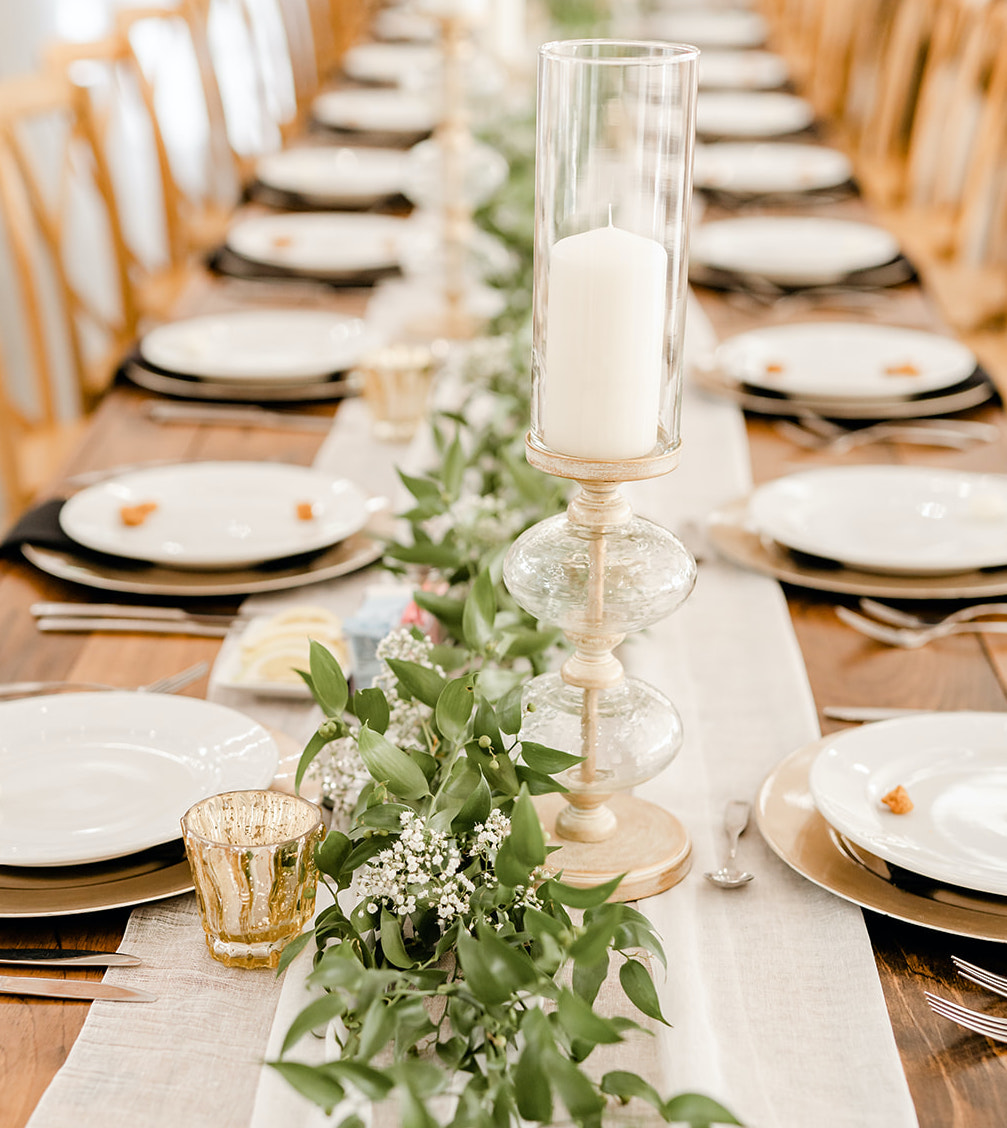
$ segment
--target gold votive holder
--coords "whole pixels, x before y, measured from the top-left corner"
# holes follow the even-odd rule
[[[318,874],[314,854],[325,833],[319,807],[299,797],[264,789],[223,793],[203,800],[189,809],[180,822],[208,948],[213,958],[229,966],[246,968],[277,967],[283,947],[300,933],[314,913]]]
[[[412,438],[427,415],[437,361],[432,350],[424,346],[401,344],[386,347],[369,354],[361,363],[359,370],[363,383],[363,394],[372,415],[373,433],[380,441],[405,442]]]

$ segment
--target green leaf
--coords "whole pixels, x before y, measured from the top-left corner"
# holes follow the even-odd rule
[[[314,928],[300,934],[284,946],[278,963],[276,975],[278,978],[315,935]]]
[[[462,668],[468,665],[469,659],[468,653],[463,647],[450,644],[438,644],[431,647],[429,653],[430,660],[446,671],[451,672]]]
[[[450,544],[440,544],[418,543],[414,545],[392,545],[386,551],[386,555],[392,559],[407,563],[412,563],[437,568],[449,569],[459,566],[459,550]]]
[[[387,729],[390,718],[390,711],[388,702],[383,692],[375,687],[357,690],[352,696],[350,706],[354,714],[362,723],[366,723],[374,731],[383,735]]]
[[[312,638],[309,643],[310,649],[310,669],[314,695],[318,703],[329,717],[340,717],[346,708],[349,695],[349,690],[344,674],[332,652]]]
[[[287,1032],[280,1051],[281,1057],[307,1033],[328,1023],[333,1019],[346,1013],[348,1006],[346,998],[341,994],[326,994],[312,1002],[297,1015]]]
[[[473,724],[473,734],[478,739],[486,736],[491,741],[490,746],[485,748],[486,753],[501,756],[506,755],[495,710],[490,702],[484,698],[479,698]]]
[[[465,454],[460,441],[459,433],[457,432],[444,457],[442,467],[442,479],[445,491],[451,499],[457,497],[461,486],[465,468]]]
[[[412,496],[420,503],[429,502],[441,502],[441,490],[439,485],[430,479],[411,476],[399,469],[398,476]]]
[[[678,1095],[666,1102],[663,1108],[663,1114],[666,1121],[673,1123],[688,1123],[694,1128],[707,1128],[714,1124],[740,1125],[741,1123],[725,1108],[717,1102],[701,1094],[685,1093]]]
[[[359,1042],[355,1057],[365,1063],[370,1061],[387,1043],[394,1036],[395,1020],[395,1010],[392,1005],[388,1005],[379,999],[366,1011],[360,1033]]]
[[[486,821],[492,809],[492,798],[489,786],[479,769],[473,767],[479,776],[478,782],[452,821],[451,829],[456,833],[471,829],[477,825]],[[471,766],[470,761],[463,761]]]
[[[539,974],[529,957],[506,944],[486,928],[479,928],[478,940],[462,932],[458,938],[458,955],[466,983],[474,996],[487,1006],[501,1005],[518,990],[535,982]]]
[[[521,741],[521,757],[530,768],[551,775],[574,766],[583,761],[583,757],[578,756],[531,741]]]
[[[417,590],[414,594],[414,600],[416,605],[432,614],[454,634],[461,634],[462,626],[464,607],[464,601],[450,596]]]
[[[380,918],[380,936],[383,955],[393,966],[404,969],[413,967],[416,963],[408,955],[405,949],[400,926],[398,920],[386,908],[382,907]]]
[[[310,739],[300,757],[295,774],[295,790],[299,792],[300,787],[307,769],[315,758],[332,739],[329,735],[316,732]]]
[[[523,862],[517,857],[511,840],[507,837],[498,848],[494,862],[494,871],[501,884],[511,888],[528,885],[529,881],[531,866]]]
[[[554,899],[561,904],[574,908],[587,909],[604,903],[617,888],[624,875],[620,875],[600,885],[583,888],[574,887],[552,878],[540,888],[540,897]]]
[[[496,705],[496,710],[498,722],[501,731],[510,735],[515,735],[519,732],[522,721],[522,708],[523,694],[525,688],[523,684],[518,684],[511,687]]]
[[[496,601],[492,579],[488,571],[482,571],[476,579],[466,600],[463,615],[463,636],[470,648],[478,652],[483,651],[492,637],[496,608]]]
[[[425,775],[417,764],[403,751],[386,739],[383,735],[374,732],[365,723],[359,732],[358,743],[361,758],[371,775],[376,781],[386,783],[393,794],[407,800],[417,800],[430,794]]]
[[[520,784],[525,785],[531,795],[540,795],[554,793],[564,793],[569,790],[553,776],[535,771],[519,763],[516,767],[516,777]]]
[[[345,863],[352,849],[352,843],[348,836],[337,830],[330,830],[316,852],[316,861],[321,872],[338,879]]]
[[[662,1113],[665,1106],[663,1100],[653,1086],[637,1075],[626,1071],[617,1070],[606,1073],[601,1080],[601,1088],[604,1093],[614,1096],[624,1103],[633,1098],[641,1099]]]
[[[329,1114],[344,1097],[344,1088],[334,1079],[326,1074],[324,1067],[314,1067],[294,1062],[278,1061],[267,1063],[283,1076],[290,1085],[310,1100],[319,1105]]]
[[[393,803],[385,803],[369,807],[358,816],[357,825],[370,827],[398,832],[402,826],[401,814],[413,814],[412,808],[403,804]]]
[[[340,1121],[338,1128],[367,1128],[365,1122],[356,1114],[352,1114]],[[328,1068],[331,1069],[331,1062]]]
[[[666,1025],[670,1025],[662,1015],[656,989],[650,974],[646,967],[638,961],[630,959],[620,969],[619,978],[625,993],[638,1009],[650,1017]]]
[[[370,1100],[379,1101],[387,1097],[393,1087],[393,1082],[377,1069],[349,1059],[338,1059],[325,1065],[326,1072],[346,1084],[351,1084],[361,1091]]]
[[[546,1063],[554,1089],[559,1095],[571,1116],[576,1120],[597,1117],[604,1107],[604,1099],[586,1075],[575,1065],[559,1053],[551,1053]]]
[[[571,947],[570,954],[573,959],[589,964],[597,963],[608,950],[619,918],[620,906],[606,903],[595,910],[589,910],[593,915],[586,915],[582,933]]]
[[[525,1047],[519,1058],[514,1071],[513,1083],[518,1111],[525,1120],[541,1122],[548,1124],[552,1122],[553,1101],[548,1072],[544,1069],[538,1056],[529,1045]]]
[[[543,864],[547,855],[545,838],[542,826],[526,787],[522,787],[511,813],[511,829],[507,840],[517,859],[530,868]]]
[[[385,659],[386,663],[395,675],[400,685],[407,693],[432,709],[436,706],[437,701],[445,686],[445,679],[434,670],[414,662],[397,659]]]
[[[450,680],[445,684],[435,704],[435,722],[440,732],[446,739],[457,743],[461,741],[475,704],[475,694],[470,677]]]
[[[596,1013],[590,1004],[578,995],[564,988],[560,993],[557,1003],[557,1015],[563,1028],[571,1039],[579,1039],[594,1045],[601,1043],[609,1044],[622,1041],[621,1035],[610,1022]]]
[[[607,953],[595,963],[587,964],[582,961],[575,962],[572,977],[573,990],[589,1004],[593,1004],[602,985],[607,977],[610,963],[610,958]]]

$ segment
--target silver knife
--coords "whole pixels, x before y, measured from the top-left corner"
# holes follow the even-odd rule
[[[36,619],[36,627],[40,632],[57,633],[86,633],[95,632],[120,633],[174,634],[213,638],[224,638],[230,628],[226,625],[207,624],[202,622],[165,620],[68,617],[48,617]]]
[[[240,618],[240,613],[214,613],[191,611],[178,607],[148,606],[118,604],[55,602],[38,602],[31,605],[30,611],[34,618],[63,617],[76,617],[161,620],[176,622],[195,622],[226,626]]]
[[[823,716],[835,720],[850,722],[869,722],[936,712],[951,712],[960,710],[950,710],[915,708],[909,708],[841,706],[826,705],[822,709]]]
[[[97,982],[85,982],[60,979],[45,979],[26,976],[0,976],[0,993],[7,994],[82,1000],[101,1000],[135,1002],[156,1002],[156,996],[138,990]]]
[[[67,968],[80,967],[136,966],[141,964],[140,958],[127,953],[117,952],[102,952],[93,950],[77,949],[0,948],[0,965],[16,965],[27,964],[38,967],[63,967]]]
[[[158,403],[150,406],[147,412],[149,418],[158,423],[217,423],[268,428],[288,428],[324,432],[331,430],[333,423],[332,417],[299,413],[273,411],[255,407],[223,407],[215,405],[167,404]]]

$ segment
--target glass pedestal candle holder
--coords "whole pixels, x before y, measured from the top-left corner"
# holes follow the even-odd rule
[[[519,605],[543,621],[561,627],[575,647],[560,673],[535,678],[528,688],[522,736],[579,755],[583,761],[560,777],[569,794],[540,797],[536,804],[555,851],[547,865],[573,884],[589,885],[625,873],[613,899],[628,900],[660,892],[688,871],[691,847],[687,832],[671,813],[627,793],[665,768],[682,744],[682,724],[673,704],[657,689],[625,674],[613,652],[626,634],[661,620],[687,597],[695,581],[695,562],[672,533],[633,515],[618,483],[655,477],[674,469],[679,457],[680,394],[698,50],[671,44],[586,40],[546,44],[540,51],[537,133],[532,424],[526,443],[527,461],[545,472],[575,480],[582,486],[566,513],[522,533],[505,560],[504,580]]]

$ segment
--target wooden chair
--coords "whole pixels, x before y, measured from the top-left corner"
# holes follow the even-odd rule
[[[21,510],[66,457],[80,434],[80,416],[91,408],[107,386],[135,334],[137,313],[127,275],[128,259],[110,178],[79,91],[58,71],[0,82],[0,216],[4,245],[0,273],[4,315],[0,323],[0,463],[8,519]]]

